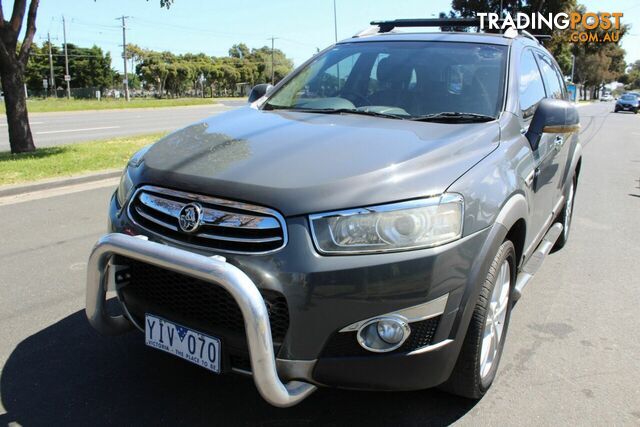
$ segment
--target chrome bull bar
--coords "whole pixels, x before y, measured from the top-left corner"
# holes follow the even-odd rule
[[[117,233],[111,233],[101,237],[94,247],[88,261],[87,274],[86,313],[90,324],[103,335],[120,335],[134,327],[125,316],[110,316],[105,309],[107,286],[106,274],[109,261],[113,255],[120,255],[196,278],[222,287],[232,295],[243,315],[254,381],[259,392],[266,401],[275,406],[282,407],[293,406],[308,397],[317,388],[308,382],[293,381],[283,384],[278,375],[267,308],[261,295],[254,283],[246,274],[236,267],[223,261],[128,235]]]

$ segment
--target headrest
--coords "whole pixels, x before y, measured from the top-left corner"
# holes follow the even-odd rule
[[[378,82],[384,85],[395,85],[409,82],[410,77],[411,67],[407,65],[406,58],[396,55],[383,58],[379,61],[377,66],[376,73]]]

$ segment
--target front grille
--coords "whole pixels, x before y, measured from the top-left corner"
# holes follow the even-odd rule
[[[276,211],[266,208],[207,196],[189,193],[152,186],[143,186],[134,195],[129,203],[128,214],[135,223],[146,230],[164,238],[190,245],[222,251],[238,253],[266,253],[281,249],[286,243],[287,238],[284,220]],[[182,230],[179,220],[182,209],[190,203],[196,203],[200,209],[199,227],[190,233]]]
[[[431,344],[439,323],[440,316],[421,321],[410,323],[411,333],[405,342],[397,349],[390,352],[382,353],[375,353],[368,351],[361,347],[357,341],[357,332],[337,332],[332,335],[321,353],[321,358],[342,357],[353,357],[376,356],[410,352],[421,348]]]
[[[118,257],[116,264],[129,266],[123,277],[127,277],[126,282],[119,285],[119,294],[129,313],[140,326],[144,325],[145,312],[163,317],[169,320],[222,339],[223,349],[230,357],[232,362],[236,356],[242,358],[247,354],[247,347],[243,316],[233,297],[223,288],[217,285],[124,257]],[[289,326],[289,315],[287,302],[282,294],[269,290],[261,290],[268,312],[273,340],[276,352],[283,341]]]

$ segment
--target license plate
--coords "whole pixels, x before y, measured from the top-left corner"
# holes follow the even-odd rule
[[[215,338],[151,314],[145,314],[145,342],[147,346],[169,353],[216,373],[220,373],[220,340]]]

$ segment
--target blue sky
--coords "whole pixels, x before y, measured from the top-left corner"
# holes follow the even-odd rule
[[[175,53],[203,52],[209,55],[225,55],[232,44],[243,41],[252,48],[271,44],[269,37],[277,37],[276,47],[281,49],[299,65],[316,51],[334,42],[333,0],[208,0],[176,0],[170,10],[160,9],[158,0],[42,0],[37,21],[38,31],[35,39],[40,45],[49,31],[56,44],[62,44],[62,14],[67,20],[67,42],[85,46],[95,44],[112,53],[114,68],[122,70],[121,50],[122,36],[117,16],[129,15],[127,42],[156,50],[169,50]],[[338,24],[338,39],[346,38],[366,27],[371,20],[413,17],[431,17],[450,9],[450,0],[337,0]],[[627,52],[627,63],[640,59],[640,2],[636,0],[589,1],[581,1],[590,10],[622,11],[625,15],[622,23],[633,24],[632,30],[622,43]],[[10,12],[13,1],[5,1],[5,17]]]

